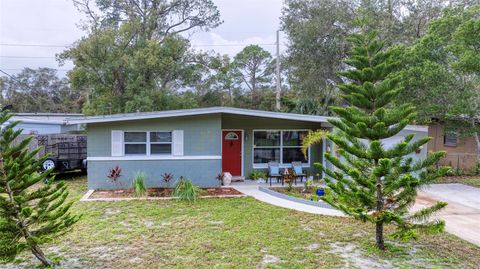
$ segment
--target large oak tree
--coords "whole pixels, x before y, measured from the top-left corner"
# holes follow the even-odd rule
[[[68,74],[74,89],[84,90],[89,94],[84,112],[88,114],[97,114],[159,110],[171,108],[172,103],[178,103],[177,107],[182,107],[182,98],[174,98],[178,93],[192,78],[197,70],[196,55],[191,49],[188,40],[181,36],[180,33],[202,30],[208,30],[217,26],[221,23],[219,11],[211,0],[95,0],[75,0],[78,9],[85,14],[87,19],[83,27],[88,32],[87,36],[76,42],[74,46],[58,56],[61,61],[72,60],[76,67]]]

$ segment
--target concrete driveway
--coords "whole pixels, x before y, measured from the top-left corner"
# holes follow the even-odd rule
[[[446,224],[446,231],[474,244],[480,246],[480,188],[471,187],[463,184],[451,183],[453,184],[434,184],[419,193],[413,211],[415,211],[423,207],[434,204],[438,200],[448,202],[448,206],[437,214],[437,218],[445,220]]]

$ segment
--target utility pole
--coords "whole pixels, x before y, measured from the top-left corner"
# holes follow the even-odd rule
[[[276,33],[276,99],[275,97],[276,103],[276,109],[278,112],[281,108],[281,86],[280,67],[280,53],[279,34],[280,30],[277,30]]]

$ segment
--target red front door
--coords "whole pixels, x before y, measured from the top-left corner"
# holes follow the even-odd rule
[[[242,176],[242,131],[222,130],[222,172],[228,172],[232,174],[232,176]]]

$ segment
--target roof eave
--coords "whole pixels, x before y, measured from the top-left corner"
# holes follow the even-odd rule
[[[137,115],[134,114],[122,117],[114,118],[116,117],[111,117],[88,119],[75,119],[67,120],[67,124],[83,124],[98,123],[113,122],[124,121],[139,120],[159,118],[177,117],[198,115],[215,114],[228,114],[248,116],[272,118],[291,120],[296,120],[312,122],[327,122],[330,117],[295,114],[264,111],[258,111],[254,110],[250,111],[245,109],[225,108],[210,108],[212,109],[194,110],[190,111],[186,110],[183,111],[161,112],[161,114]]]

